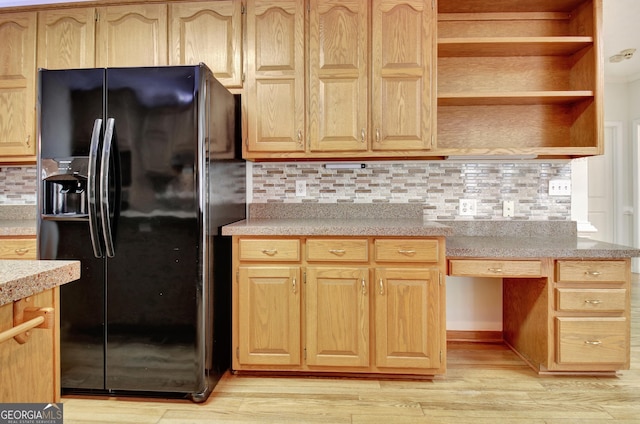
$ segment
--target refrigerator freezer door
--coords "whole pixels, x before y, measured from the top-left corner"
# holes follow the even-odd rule
[[[114,118],[122,167],[122,195],[120,216],[116,219],[115,256],[107,260],[107,300],[106,387],[110,390],[170,392],[192,393],[201,389],[200,348],[198,311],[203,308],[202,289],[203,273],[201,233],[202,218],[198,200],[203,182],[199,178],[197,122],[198,73],[195,67],[165,68],[112,68],[107,70],[107,119]]]

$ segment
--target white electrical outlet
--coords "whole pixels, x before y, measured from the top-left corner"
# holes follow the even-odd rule
[[[295,193],[296,197],[304,197],[307,195],[306,186],[306,181],[304,180],[296,180],[295,185]]]
[[[512,200],[507,200],[503,201],[503,217],[513,217],[514,215],[515,206],[515,202]]]
[[[571,196],[571,180],[561,180],[549,180],[549,196]]]
[[[459,199],[459,215],[464,216],[475,216],[477,212],[477,203],[476,199]]]

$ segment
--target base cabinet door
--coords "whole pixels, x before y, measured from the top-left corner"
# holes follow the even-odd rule
[[[300,286],[300,268],[287,266],[248,266],[239,268],[238,277],[238,321],[239,341],[235,358],[241,365],[267,365],[292,367],[301,364],[301,340],[300,327],[301,317]]]
[[[369,367],[369,304],[368,267],[363,267],[307,267],[306,292],[306,350],[307,364],[311,367],[317,366],[338,367]]]
[[[376,366],[381,367],[414,368],[439,368],[441,363],[439,297],[439,273],[437,269],[412,268],[376,268],[373,290],[375,303]]]

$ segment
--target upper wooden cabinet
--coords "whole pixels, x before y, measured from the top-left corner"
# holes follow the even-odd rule
[[[527,1],[509,0],[497,2],[483,2],[475,0],[439,0],[438,13],[438,120],[437,150],[443,155],[490,155],[575,156],[602,154],[602,58],[600,32],[602,21],[602,0]]]
[[[309,12],[309,108],[310,148],[311,152],[360,152],[368,150],[369,128],[368,122],[369,80],[368,64],[369,52],[368,34],[369,11],[367,3],[357,0],[338,2],[322,0],[311,0]]]
[[[98,18],[97,24],[96,63],[98,67],[162,66],[168,64],[167,47],[167,4],[134,4],[123,6],[110,6],[97,8]]]
[[[304,157],[306,133],[304,38],[304,0],[247,0],[246,58],[247,74],[245,88],[245,100],[244,104],[247,121],[247,138],[244,144],[244,157],[253,159],[262,157],[271,152],[277,152],[275,157],[284,157],[283,153],[298,153],[297,157]]]
[[[282,2],[265,2],[261,12],[253,11],[254,3],[248,2],[247,31],[247,110],[249,129],[244,157],[251,159],[291,159],[419,157],[429,152],[432,144],[433,98],[433,74],[435,13],[431,0],[378,0],[371,3],[354,0],[339,2],[327,0],[309,0],[306,31],[302,28],[304,9],[301,1],[287,2],[297,6],[296,12],[287,12]],[[306,63],[308,70],[305,77],[302,53],[305,46],[307,50]],[[304,107],[298,104],[305,100],[302,85],[307,83],[308,95]],[[308,132],[304,128],[305,116],[308,121]],[[270,66],[261,68],[261,61]]]
[[[371,61],[372,70],[371,113],[371,150],[379,152],[392,152],[396,155],[421,154],[432,148],[435,113],[434,57],[435,47],[433,2],[421,0],[404,1],[390,0],[375,0],[373,4],[371,33],[372,38]]]
[[[242,2],[234,0],[221,1],[181,3],[172,2],[169,6],[169,38],[170,42],[169,65],[191,65],[203,62],[211,69],[218,80],[227,87],[242,87]]]
[[[35,101],[36,69],[35,65],[36,45],[36,12],[25,12],[23,13],[7,13],[0,15],[0,82],[0,152],[1,162],[34,162],[36,144],[35,129]]]
[[[95,66],[95,28],[96,14],[94,8],[78,8],[76,9],[52,9],[38,12],[38,27],[37,64],[39,68],[52,69],[81,68],[90,68]]]

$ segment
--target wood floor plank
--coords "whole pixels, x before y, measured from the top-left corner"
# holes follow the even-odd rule
[[[448,368],[446,377],[422,380],[273,377],[262,377],[225,374],[206,403],[198,404],[187,401],[63,397],[66,424],[287,424],[378,424],[489,424],[508,423],[529,424],[640,424],[640,276],[634,275],[632,291],[631,369],[620,372],[617,376],[538,376],[508,348],[502,344],[467,343],[457,342],[448,345]]]

